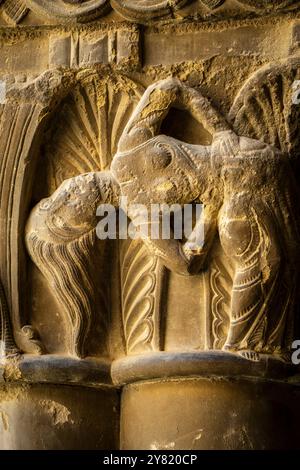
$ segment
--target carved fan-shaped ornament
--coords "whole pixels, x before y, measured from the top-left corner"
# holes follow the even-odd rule
[[[53,120],[46,149],[47,158],[50,167],[48,171],[48,189],[51,194],[65,179],[88,172],[105,170],[109,169],[112,158],[116,151],[120,136],[143,91],[137,85],[126,77],[120,76],[101,79],[97,74],[91,74],[81,80],[71,93],[65,98],[57,112],[57,118]]]
[[[250,77],[239,92],[234,102],[229,114],[229,118],[238,134],[260,140],[275,146],[293,159],[298,158],[300,137],[299,129],[300,107],[298,103],[299,83],[297,87],[297,82],[300,78],[300,59],[296,58],[274,65],[264,66]]]

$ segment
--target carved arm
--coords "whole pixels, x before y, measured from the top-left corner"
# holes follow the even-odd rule
[[[209,101],[205,98],[196,90],[189,87],[176,78],[169,78],[158,82],[148,87],[124,130],[119,142],[118,151],[127,151],[139,145],[153,137],[159,134],[161,124],[172,106],[182,109],[188,110],[195,119],[199,122],[212,134],[220,131],[229,130],[230,127],[226,120],[213,108]]]

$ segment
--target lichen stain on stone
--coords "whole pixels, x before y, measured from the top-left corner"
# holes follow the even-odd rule
[[[73,424],[74,422],[70,417],[71,413],[69,409],[65,406],[55,401],[51,400],[40,400],[39,403],[46,413],[51,417],[52,421],[55,426],[61,426],[64,424],[68,423]]]

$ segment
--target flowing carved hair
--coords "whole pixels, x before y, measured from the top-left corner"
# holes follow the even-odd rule
[[[54,291],[54,295],[69,319],[70,324],[69,347],[70,354],[80,357],[84,357],[85,353],[85,341],[90,330],[94,314],[94,283],[90,268],[91,259],[93,255],[92,251],[96,240],[96,232],[94,228],[79,237],[66,243],[56,243],[52,241],[40,239],[37,232],[27,233],[26,241],[28,250],[32,259],[41,272],[45,277]]]
[[[69,340],[69,352],[78,357],[86,356],[85,344],[95,316],[95,306],[100,302],[104,310],[100,320],[105,331],[105,315],[108,309],[107,303],[108,299],[104,286],[100,290],[95,284],[95,257],[97,253],[96,227],[97,223],[96,210],[100,203],[113,201],[114,194],[118,192],[118,187],[110,172],[100,172],[83,174],[66,181],[48,198],[43,200],[33,209],[26,227],[26,243],[28,251],[33,261],[47,280],[52,289],[56,299],[69,320],[70,329]]]

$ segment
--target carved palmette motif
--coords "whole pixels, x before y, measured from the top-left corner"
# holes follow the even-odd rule
[[[141,241],[128,241],[122,243],[120,261],[121,259],[121,279],[122,301],[122,317],[125,347],[127,354],[131,354],[158,350],[160,349],[161,335],[160,323],[161,321],[161,299],[166,273],[165,269],[162,265],[157,257],[152,255]]]
[[[277,64],[267,65],[255,72],[245,83],[238,93],[229,113],[229,118],[239,135],[243,135],[264,141],[276,147],[289,156],[293,160],[297,160],[299,153],[299,144],[300,140],[299,129],[300,106],[295,101],[294,96],[297,91],[293,85],[300,76],[300,61],[297,57]]]
[[[206,6],[211,9],[214,9],[222,5],[223,4],[225,0],[201,0],[202,3]]]
[[[116,151],[120,136],[141,94],[141,90],[136,84],[126,77],[121,76],[101,78],[96,74],[86,74],[70,94],[65,98],[60,107],[60,111],[49,132],[49,140],[46,144],[46,154],[49,165],[48,176],[48,189],[50,194],[66,179],[85,172],[107,170]]]
[[[212,349],[222,349],[225,344],[228,331],[230,318],[230,307],[233,271],[232,266],[222,251],[219,240],[217,239],[215,253],[209,271],[208,280],[209,278],[209,285],[205,288],[210,291],[209,300],[210,312],[211,312],[209,320],[210,328],[208,332],[209,337],[207,342]]]

